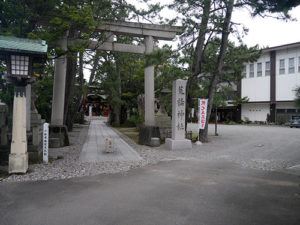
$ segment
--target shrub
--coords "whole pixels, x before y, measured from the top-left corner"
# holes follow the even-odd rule
[[[142,125],[144,121],[143,117],[139,115],[134,115],[132,116],[131,116],[129,120],[126,121],[126,123],[131,124],[133,126],[134,126],[138,127]]]
[[[290,118],[290,115],[284,114],[282,115],[277,115],[276,120],[276,124],[278,125],[282,125],[288,122],[289,122]]]
[[[230,121],[229,120],[228,125],[234,125],[237,124],[233,121]]]

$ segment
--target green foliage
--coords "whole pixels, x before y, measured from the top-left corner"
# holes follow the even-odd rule
[[[5,103],[5,104],[9,106],[9,108],[12,108],[14,95],[14,86],[12,84],[6,85],[5,86],[2,82],[1,85],[0,100]]]
[[[290,1],[284,0],[263,0],[259,1],[255,0],[245,0],[245,2],[251,6],[253,11],[252,12],[253,15],[260,15],[267,12],[274,13],[282,13],[284,17],[288,18],[290,17],[288,13],[292,8],[298,6],[300,3],[300,1],[298,0],[288,0]]]
[[[128,125],[134,126],[137,127],[141,126],[144,122],[144,120],[142,116],[138,115],[135,115],[131,116],[128,120]]]
[[[53,76],[50,76],[46,75],[42,80],[38,80],[34,85],[33,87],[36,93],[37,98],[35,102],[35,105],[42,118],[46,120],[48,122],[50,122],[51,118],[52,101],[53,87]]]
[[[233,121],[230,121],[226,124],[231,125],[235,125],[237,124]]]
[[[276,115],[276,124],[279,125],[283,125],[288,122],[289,122],[291,118],[290,115],[286,114],[281,114],[283,115]]]

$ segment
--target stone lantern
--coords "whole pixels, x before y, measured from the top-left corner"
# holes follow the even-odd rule
[[[9,157],[9,173],[26,173],[28,168],[27,136],[26,133],[27,122],[26,118],[28,113],[26,108],[31,106],[27,104],[26,97],[30,99],[30,96],[26,96],[26,86],[33,81],[33,63],[38,62],[43,62],[46,58],[47,50],[47,46],[45,41],[27,39],[3,36],[0,36],[0,58],[6,60],[7,70],[6,78],[7,82],[15,85],[14,92],[13,115],[12,140],[11,145],[11,151]]]

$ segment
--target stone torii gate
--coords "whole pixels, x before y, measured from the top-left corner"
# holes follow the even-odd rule
[[[182,31],[181,27],[165,25],[158,25],[141,23],[125,22],[117,22],[105,22],[96,29],[96,31],[108,33],[108,39],[104,42],[100,43],[96,41],[89,40],[89,48],[97,50],[114,51],[119,52],[140,54],[153,52],[154,48],[154,39],[159,40],[173,40],[178,33],[179,35]],[[66,76],[66,57],[65,55],[55,59],[55,66],[52,107],[51,125],[58,126],[63,126],[65,88]],[[154,65],[145,67],[144,71],[145,89],[145,126],[155,126],[154,105]],[[118,34],[144,38],[144,44],[140,45],[123,44],[114,42],[114,35],[118,35]],[[68,41],[66,36],[60,43],[62,49],[67,50],[68,44],[74,44],[74,41]],[[81,40],[75,40],[76,42]]]

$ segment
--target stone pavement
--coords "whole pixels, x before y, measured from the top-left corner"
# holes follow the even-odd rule
[[[106,125],[106,118],[100,118],[96,119],[91,120],[87,138],[85,143],[84,143],[80,157],[80,161],[84,163],[87,162],[119,162],[138,161],[142,160],[138,153],[130,146],[111,128]],[[106,138],[110,138],[114,140],[114,144],[115,150],[113,153],[105,153],[105,146]]]

